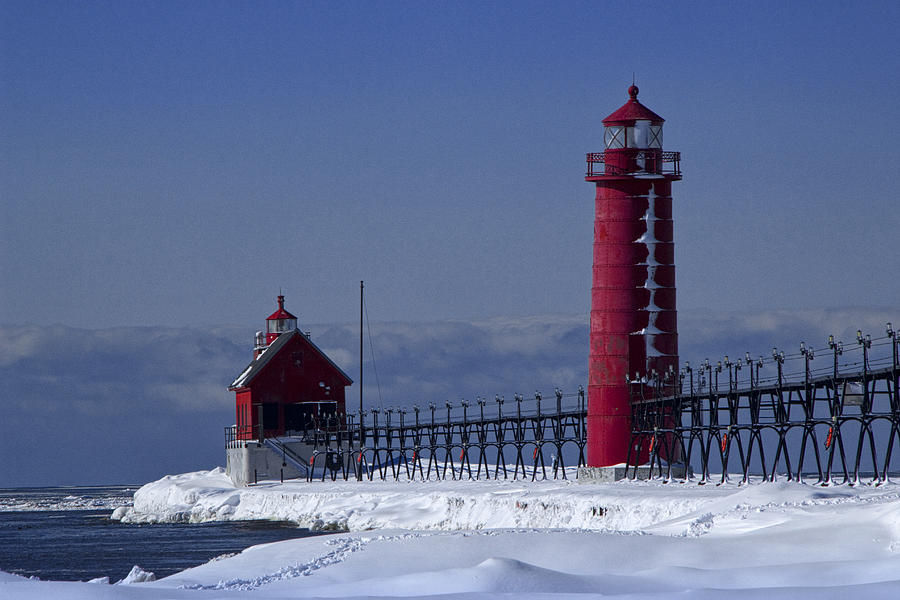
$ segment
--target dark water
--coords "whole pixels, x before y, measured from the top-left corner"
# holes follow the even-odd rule
[[[109,516],[116,507],[130,505],[134,487],[119,486],[99,488],[62,488],[0,489],[0,570],[47,580],[86,580],[108,575],[112,583],[125,577],[135,564],[160,578],[206,562],[220,555],[238,552],[252,545],[314,535],[309,531],[284,522],[254,521],[219,523],[134,525],[110,520]]]

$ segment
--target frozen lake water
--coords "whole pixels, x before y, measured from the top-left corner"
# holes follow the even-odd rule
[[[125,577],[135,564],[162,577],[206,562],[218,556],[238,552],[252,545],[312,535],[309,530],[298,528],[296,524],[276,521],[213,522],[200,524],[169,523],[152,526],[122,523],[108,518],[115,508],[130,505],[137,486],[114,486],[110,487],[93,487],[0,489],[0,570],[44,580],[84,581],[105,576],[116,582]]]

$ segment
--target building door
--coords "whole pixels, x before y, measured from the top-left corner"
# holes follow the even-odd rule
[[[280,429],[279,424],[279,407],[278,403],[262,403],[262,422],[264,430],[276,430]]]

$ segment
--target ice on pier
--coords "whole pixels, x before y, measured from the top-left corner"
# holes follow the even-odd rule
[[[154,581],[156,580],[155,574],[143,569],[137,565],[135,565],[124,579],[117,582],[117,585],[126,584],[142,583]]]

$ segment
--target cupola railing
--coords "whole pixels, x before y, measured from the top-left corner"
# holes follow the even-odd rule
[[[671,151],[663,151],[656,149],[617,149],[615,150],[587,154],[587,177],[610,176],[621,176],[639,174],[654,174],[681,177],[680,162],[682,153]]]

